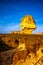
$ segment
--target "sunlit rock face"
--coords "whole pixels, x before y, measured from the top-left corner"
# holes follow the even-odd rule
[[[32,16],[28,15],[27,15],[23,17],[20,24],[20,28],[22,29],[23,33],[29,34],[33,33],[31,32],[36,29],[36,25],[34,20]]]
[[[18,33],[22,34],[23,33],[19,30],[15,31],[10,32],[10,34],[16,34],[14,33],[20,34]]]
[[[38,32],[40,33],[36,33],[39,34],[43,34],[43,32]]]
[[[28,15],[26,15],[26,16],[22,18],[20,25],[21,28],[21,32],[20,30],[10,32],[10,34],[1,34],[0,37],[0,62],[1,60],[0,65],[43,65],[43,33],[42,35],[38,34],[32,34],[32,31],[36,29],[36,25],[32,16]],[[28,34],[28,35],[27,36],[27,34]],[[4,51],[4,52],[3,53],[3,51]]]
[[[32,16],[28,15],[27,15],[23,17],[20,24],[21,31],[19,30],[10,32],[10,34],[18,33],[19,34],[31,34],[33,30],[37,29],[36,28],[36,24]]]

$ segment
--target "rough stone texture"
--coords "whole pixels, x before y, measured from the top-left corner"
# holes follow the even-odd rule
[[[20,26],[21,29],[24,34],[32,34],[32,31],[36,29],[36,25],[34,20],[32,16],[31,15],[27,15],[23,17],[21,21]]]
[[[19,64],[24,65],[26,64],[27,65],[32,65],[31,63],[33,63],[33,65],[39,65],[37,64],[41,63],[39,64],[43,65],[43,34],[39,35],[41,34],[32,34],[28,35],[22,34],[0,34],[0,42],[1,40],[0,44],[2,43],[2,44],[6,44],[7,46],[8,47],[3,46],[3,47],[2,49],[1,45],[0,46],[0,65],[21,65]],[[25,47],[23,50],[20,46],[20,50],[19,48],[18,50],[19,44],[24,44],[25,42]],[[1,50],[4,49],[4,50],[5,51]],[[5,49],[8,48],[7,50]],[[4,47],[5,47],[6,48],[4,48]],[[25,48],[26,48],[26,49],[25,50]]]
[[[12,64],[13,60],[12,61],[13,54],[17,52],[19,50],[15,49],[10,49],[12,50],[3,51],[5,52],[0,52],[0,58],[1,62],[0,60],[0,65],[8,65]]]

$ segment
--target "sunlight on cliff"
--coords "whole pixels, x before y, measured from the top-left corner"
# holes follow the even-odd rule
[[[20,26],[21,30],[25,33],[23,34],[27,33],[25,34],[31,34],[33,30],[37,29],[36,28],[36,25],[34,20],[32,16],[28,15],[27,15],[23,17],[21,21]]]

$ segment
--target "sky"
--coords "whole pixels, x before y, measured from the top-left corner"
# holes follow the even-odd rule
[[[36,23],[37,28],[34,32],[33,30],[33,33],[43,32],[43,0],[0,0],[0,33],[8,33],[12,31],[21,30],[20,28],[20,24],[21,20],[25,15],[29,15],[33,16],[34,19]]]

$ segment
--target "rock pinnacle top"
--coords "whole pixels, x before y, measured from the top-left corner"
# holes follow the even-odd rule
[[[29,34],[30,33],[31,34],[33,30],[37,29],[36,28],[36,25],[34,20],[32,16],[31,15],[28,15],[24,16],[21,20],[20,27],[23,32]]]

